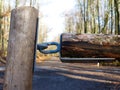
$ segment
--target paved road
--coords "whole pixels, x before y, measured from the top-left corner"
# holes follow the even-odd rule
[[[120,68],[116,67],[98,67],[95,65],[91,64],[73,63],[61,63],[58,58],[53,57],[51,59],[44,62],[39,63],[41,64],[36,65],[36,67],[33,80],[33,90],[120,90]]]

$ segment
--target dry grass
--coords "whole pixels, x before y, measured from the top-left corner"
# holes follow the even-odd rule
[[[120,60],[115,60],[117,61],[114,61],[110,63],[101,62],[100,64],[103,66],[115,66],[120,67]]]
[[[50,56],[37,56],[36,61],[38,63],[42,62],[46,60],[50,59]]]
[[[36,57],[36,62],[39,63],[44,61],[50,59],[51,56],[46,55],[42,54],[39,52],[37,52]]]

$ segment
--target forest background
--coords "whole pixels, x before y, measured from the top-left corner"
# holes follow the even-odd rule
[[[120,0],[75,0],[75,5],[74,9],[71,10],[63,13],[64,19],[64,28],[63,32],[74,33],[82,33],[101,34],[113,34],[120,35]],[[7,52],[7,47],[9,38],[10,22],[10,13],[13,8],[16,8],[22,6],[29,6],[37,8],[40,11],[40,4],[41,0],[0,0],[0,59],[2,60],[6,58]],[[46,42],[49,37],[48,38],[48,34],[51,30],[51,28],[47,28],[49,27],[39,20],[39,26],[38,31],[39,29],[38,36],[38,43],[45,42]],[[40,20],[43,17],[42,12],[38,12],[40,13],[39,16]],[[56,37],[55,38],[53,41],[58,41],[59,43],[59,37],[60,36]],[[44,56],[43,54],[39,53],[40,56]],[[55,55],[57,54],[53,54],[51,55]],[[53,48],[55,47],[50,47]],[[49,54],[48,56],[50,56]],[[69,5],[69,2],[68,3]]]

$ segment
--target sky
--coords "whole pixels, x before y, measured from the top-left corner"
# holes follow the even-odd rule
[[[47,26],[50,30],[50,32],[48,34],[48,41],[53,41],[53,39],[62,33],[63,33],[65,28],[64,29],[65,21],[64,23],[65,18],[64,17],[64,13],[71,11],[74,7],[75,5],[75,0],[36,0],[39,1],[39,6],[40,12],[41,12],[43,17],[41,18],[43,19],[40,18],[45,25],[47,25]],[[20,0],[19,5],[18,7],[23,5],[24,1],[25,0]],[[14,8],[15,4],[15,0],[11,0],[12,7]],[[28,5],[30,4],[28,3],[27,3]]]
[[[41,0],[40,5],[40,10],[43,15],[43,19],[42,17],[43,22],[47,25],[50,30],[51,30],[48,35],[48,41],[52,41],[52,40],[63,32],[64,32],[64,12],[68,12],[68,11],[72,10],[75,4],[75,0]]]

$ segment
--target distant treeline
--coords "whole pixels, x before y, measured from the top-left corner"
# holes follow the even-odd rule
[[[112,34],[120,34],[120,0],[75,0],[76,2],[76,4],[75,9],[71,10],[71,11],[66,13],[65,16],[66,32],[75,33],[95,33]]]
[[[5,57],[7,53],[7,47],[9,38],[10,22],[10,14],[12,9],[17,8],[23,6],[31,6],[37,8],[39,10],[41,9],[39,8],[41,4],[39,3],[42,1],[38,0],[0,0],[0,57]],[[52,29],[50,29],[46,26],[47,25],[43,23],[41,18],[43,17],[42,13],[39,11],[40,14],[39,15],[40,20],[39,18],[38,33],[38,43],[40,43],[44,41],[47,41],[47,37],[48,39],[47,35],[50,31]]]

